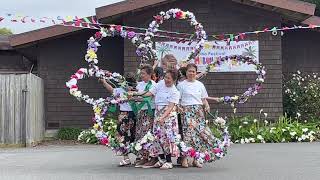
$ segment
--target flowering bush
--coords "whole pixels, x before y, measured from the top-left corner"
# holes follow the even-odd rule
[[[99,141],[98,140],[96,136],[95,137],[95,133],[96,133],[94,129],[88,129],[90,130],[86,130],[82,131],[78,137],[78,141],[82,142],[83,143],[94,144],[98,144]]]
[[[105,141],[108,139],[102,139],[99,141],[96,135],[98,132],[97,128],[97,124],[96,123],[93,127],[93,128],[86,130],[82,131],[78,137],[78,141],[85,143],[92,144],[102,144],[104,145],[109,143]],[[116,131],[117,126],[116,121],[115,119],[111,117],[107,117],[106,119],[105,117],[103,128],[104,132],[108,132],[108,135],[112,138],[114,138],[117,130]]]
[[[320,113],[320,78],[317,73],[309,74],[302,74],[299,70],[298,72],[293,74],[289,78],[284,80],[283,96],[284,98],[284,111],[289,117],[294,118],[305,121],[308,120],[313,120],[319,119]]]
[[[228,124],[229,130],[231,137],[232,142],[244,144],[245,143],[266,143],[270,142],[274,143],[285,142],[311,142],[316,140],[319,136],[320,129],[318,124],[313,123],[301,123],[296,120],[292,120],[285,116],[280,118],[275,122],[271,123],[266,120],[256,119],[252,117],[246,116],[248,117],[237,118],[239,117],[233,117]]]

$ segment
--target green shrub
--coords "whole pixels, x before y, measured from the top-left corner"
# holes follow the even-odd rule
[[[232,117],[227,123],[232,142],[239,143],[264,143],[295,142],[311,142],[317,140],[319,137],[320,133],[319,123],[302,123],[292,119],[285,116],[280,118],[276,121],[271,123],[266,120],[256,119],[247,115],[246,117]]]
[[[62,128],[60,129],[59,129],[58,133],[57,138],[61,140],[77,140],[78,137],[82,130],[78,128]]]
[[[293,74],[284,80],[283,94],[284,112],[288,117],[297,119],[303,121],[319,121],[320,113],[320,78],[317,73],[308,74],[304,74],[299,71]]]

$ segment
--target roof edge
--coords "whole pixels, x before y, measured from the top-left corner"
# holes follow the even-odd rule
[[[314,15],[316,7],[316,5],[311,3],[305,2],[298,0],[260,0],[251,0],[251,1],[259,3],[276,7],[297,12],[304,14],[310,15]]]
[[[302,22],[303,24],[314,25],[320,26],[320,17],[316,16],[312,16]]]
[[[96,8],[96,17],[99,19],[101,19],[116,15],[145,7],[154,5],[165,2],[169,1],[171,0],[125,0],[127,1],[123,1],[116,3],[112,4]]]

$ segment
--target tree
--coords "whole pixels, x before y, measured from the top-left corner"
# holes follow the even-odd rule
[[[13,34],[11,30],[7,28],[0,28],[0,35],[9,35]]]

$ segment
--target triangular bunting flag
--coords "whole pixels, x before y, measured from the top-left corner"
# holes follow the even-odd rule
[[[230,41],[233,41],[234,39],[234,35],[232,34],[228,35],[230,36]]]

